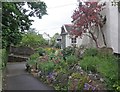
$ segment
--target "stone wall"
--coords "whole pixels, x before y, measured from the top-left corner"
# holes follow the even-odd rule
[[[23,46],[18,47],[12,46],[11,46],[10,50],[10,54],[18,55],[25,56],[29,56],[34,53],[34,50],[29,47]]]
[[[13,46],[11,46],[10,49],[8,60],[8,62],[19,62],[26,61],[30,55],[31,55],[35,52],[34,51],[32,48],[24,46],[17,47]]]

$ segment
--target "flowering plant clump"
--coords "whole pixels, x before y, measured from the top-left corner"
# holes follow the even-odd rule
[[[68,89],[71,90],[82,90],[84,86],[85,83],[89,81],[89,79],[86,75],[82,75],[79,73],[73,73],[71,74],[73,75],[69,76]]]
[[[81,69],[85,69],[81,66],[81,63],[77,62],[80,60],[73,54],[67,54],[66,59],[66,60],[63,59],[63,55],[62,51],[57,49],[58,50],[53,50],[53,48],[49,54],[46,53],[44,56],[39,56],[39,58],[37,62],[38,69],[38,73],[40,80],[52,86],[57,90],[74,90],[72,91],[80,90],[97,90],[97,89],[99,86],[96,87],[96,83],[95,85],[94,82],[90,82],[91,78],[86,74],[88,73]],[[75,50],[71,50],[70,48],[70,52],[72,52]],[[33,58],[38,55],[38,54],[34,56],[31,58]],[[98,60],[99,59],[95,59],[94,61]],[[69,52],[67,48],[67,53]],[[93,57],[93,53],[92,56],[90,57]],[[33,62],[35,62],[34,60]],[[81,60],[80,62],[82,62]]]
[[[47,78],[47,82],[50,83],[54,83],[56,80],[57,73],[55,72],[50,72],[49,74],[48,72]]]
[[[94,90],[92,91],[96,90],[96,87],[93,86],[87,83],[85,83],[84,86],[83,90]]]

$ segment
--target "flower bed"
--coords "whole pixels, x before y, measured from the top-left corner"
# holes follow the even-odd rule
[[[106,79],[106,77],[109,81],[110,83],[109,77],[115,79],[113,76],[114,75],[109,75],[109,74],[105,76],[105,74],[109,72],[109,70],[107,71],[108,70],[103,71],[103,69],[107,69],[110,68],[110,66],[107,66],[112,64],[114,66],[111,66],[111,67],[115,68],[116,64],[112,63],[116,60],[114,57],[108,58],[106,55],[104,60],[103,58],[104,57],[94,50],[90,55],[88,55],[89,53],[85,54],[84,54],[82,59],[78,59],[74,54],[68,54],[64,55],[63,51],[57,49],[57,50],[52,49],[51,52],[50,52],[43,56],[40,56],[37,54],[32,55],[30,59],[28,60],[28,64],[29,64],[32,70],[32,72],[37,72],[37,77],[42,81],[45,83],[49,84],[49,85],[54,87],[57,90],[105,90],[107,89],[105,84],[107,84]],[[117,67],[116,69],[111,69],[111,71],[118,72],[116,71]],[[107,59],[112,61],[107,62]],[[109,85],[114,85],[112,84],[111,84]],[[112,72],[111,74],[113,74]],[[96,56],[97,55],[99,56]],[[34,58],[35,57],[37,58]],[[116,75],[115,76],[116,78]],[[33,70],[34,69],[34,71]]]

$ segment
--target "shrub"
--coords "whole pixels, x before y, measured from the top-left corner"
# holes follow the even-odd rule
[[[120,80],[119,80],[115,82],[113,86],[114,90],[116,90],[116,92],[120,92]]]
[[[37,48],[36,51],[40,54],[38,55],[42,56],[46,53],[44,49],[41,47]]]
[[[96,52],[98,51],[94,49],[95,50],[91,49],[93,50],[89,49],[91,50],[86,50],[85,53],[84,57],[79,63],[82,68],[87,71],[91,71],[99,73],[104,79],[106,84],[107,84],[108,88],[113,88],[113,84],[114,86],[117,80],[118,82],[117,78],[118,80],[118,58],[113,55],[109,53],[105,53],[105,54],[100,52]]]
[[[107,55],[109,56],[101,59],[102,61],[103,62],[99,63],[99,67],[96,68],[99,73],[104,77],[107,84],[108,88],[112,88],[115,82],[118,81],[118,67],[117,58],[113,56],[109,55]]]
[[[65,57],[70,55],[74,55],[75,51],[75,48],[71,47],[67,47],[63,49],[62,52],[62,53]]]
[[[101,62],[99,58],[95,56],[96,57],[89,56],[87,56],[83,58],[84,59],[79,62],[79,63],[82,68],[86,71],[89,71],[96,72],[96,68],[100,62]]]
[[[95,48],[88,48],[90,49],[86,49],[84,55],[85,56],[97,56],[98,52],[99,51]]]
[[[77,56],[71,55],[66,57],[66,61],[69,65],[73,65],[73,64],[77,63],[78,59],[75,57]]]
[[[43,62],[39,64],[39,67],[43,72],[48,73],[53,71],[54,67],[54,62],[50,61],[46,62]]]
[[[82,75],[79,73],[72,73],[71,77],[68,82],[68,89],[71,90],[83,90],[84,84],[88,82],[89,80],[87,76],[86,75]]]
[[[31,55],[27,61],[28,65],[34,66],[34,64],[35,66],[38,61],[39,55],[38,53],[37,53],[35,53]]]
[[[44,49],[46,53],[46,54],[50,54],[51,52],[51,48],[46,48]]]
[[[39,56],[39,54],[37,53],[35,53],[31,55],[30,58],[32,60],[36,60]]]

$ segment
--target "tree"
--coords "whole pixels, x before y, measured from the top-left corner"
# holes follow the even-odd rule
[[[20,42],[22,38],[22,33],[23,35],[25,30],[29,30],[30,26],[33,21],[34,20],[30,20],[29,17],[33,17],[31,16],[37,17],[41,19],[43,15],[47,14],[46,8],[47,8],[46,4],[44,2],[40,1],[41,2],[2,2],[2,48],[4,48],[9,49],[9,48],[11,44],[15,45],[19,43]],[[22,7],[26,4],[27,4],[30,9],[29,10]]]
[[[84,2],[84,5],[81,1],[79,4],[79,6],[74,12],[72,16],[73,21],[72,21],[74,25],[74,29],[76,30],[71,31],[71,34],[78,36],[82,36],[84,33],[88,33],[88,36],[92,38],[94,41],[96,45],[96,47],[100,47],[98,45],[97,38],[94,34],[95,30],[93,29],[98,28],[98,31],[101,31],[103,38],[104,44],[106,45],[105,37],[103,32],[102,28],[106,21],[106,17],[101,15],[100,12],[104,9],[105,3],[101,4],[98,3],[100,2]]]
[[[57,45],[56,40],[59,35],[59,33],[56,33],[52,36],[54,37],[51,37],[50,41],[50,45],[53,46]]]
[[[22,46],[28,46],[35,49],[36,48],[43,46],[49,45],[48,44],[48,43],[43,37],[41,34],[37,34],[34,30],[36,29],[30,29],[29,31],[24,34],[23,35],[22,39],[19,45]]]

